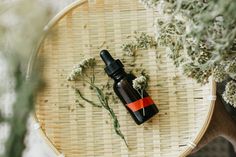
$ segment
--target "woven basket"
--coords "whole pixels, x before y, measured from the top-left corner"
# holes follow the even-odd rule
[[[151,10],[147,10],[136,0],[92,0],[75,2],[60,13],[45,27],[46,35],[39,47],[38,53],[33,55],[29,65],[28,73],[30,76],[30,71],[35,60],[38,56],[44,59],[44,66],[41,68],[46,87],[37,94],[36,115],[36,119],[40,125],[40,130],[47,141],[58,155],[63,154],[67,157],[101,156],[114,157],[124,156],[141,157],[168,157],[187,156],[200,140],[205,132],[211,118],[214,106],[215,91],[215,84],[211,79],[208,85],[200,86],[194,81],[183,76],[180,70],[175,68],[171,61],[166,54],[165,49],[159,48],[158,53],[154,50],[142,51],[143,56],[136,59],[136,66],[142,64],[150,76],[150,80],[148,93],[156,103],[160,110],[159,114],[150,121],[139,126],[135,124],[123,105],[119,102],[115,104],[110,104],[117,115],[121,126],[122,131],[129,144],[130,150],[127,149],[124,143],[114,132],[110,118],[106,111],[92,106],[84,102],[85,108],[79,107],[75,101],[77,97],[74,91],[68,87],[67,74],[69,74],[73,66],[85,58],[91,56],[96,58],[98,62],[96,69],[98,83],[102,83],[109,79],[106,75],[102,74],[104,65],[99,57],[99,53],[101,49],[108,49],[115,58],[122,58],[122,53],[121,46],[134,31],[153,33],[154,12]],[[95,101],[97,100],[96,95],[91,93],[91,90],[82,88],[82,85],[76,83],[76,86],[81,87],[85,96]],[[129,61],[124,65],[129,69]],[[160,56],[157,60],[157,55]]]

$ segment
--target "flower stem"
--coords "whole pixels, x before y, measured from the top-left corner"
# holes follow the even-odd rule
[[[83,96],[79,89],[77,87],[75,90],[77,94],[78,94],[80,98],[92,105],[96,107],[97,107],[101,108],[102,106],[97,104],[90,100],[89,100]]]
[[[120,125],[116,115],[115,114],[112,108],[109,106],[107,98],[104,94],[101,89],[96,86],[95,84],[91,84],[94,88],[100,101],[100,102],[102,105],[108,112],[113,121],[113,126],[115,131],[118,136],[120,136],[121,140],[122,138],[127,148],[129,148],[126,140],[120,129]]]
[[[143,112],[143,116],[145,116],[145,110],[144,106],[143,102],[144,104],[143,99],[143,90],[141,90],[141,94],[142,102]]]
[[[95,78],[95,75],[93,79],[88,79],[91,81],[85,80],[84,81],[88,83],[96,93],[99,100],[101,104],[102,105],[99,105],[90,100],[89,100],[83,96],[79,89],[75,88],[76,92],[82,99],[95,107],[99,107],[100,108],[102,107],[107,110],[112,120],[114,129],[116,134],[123,140],[127,148],[129,148],[126,140],[120,129],[120,125],[116,115],[115,114],[111,107],[109,106],[107,98],[100,88],[96,86],[94,82]]]

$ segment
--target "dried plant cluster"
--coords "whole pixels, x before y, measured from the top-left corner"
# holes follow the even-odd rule
[[[72,86],[73,89],[75,89],[76,94],[83,100],[89,104],[94,105],[92,106],[102,108],[106,110],[110,116],[112,120],[113,127],[115,132],[125,143],[128,149],[128,145],[124,136],[122,132],[121,131],[119,122],[117,117],[115,113],[109,104],[111,104],[115,102],[109,102],[109,95],[107,95],[105,94],[103,89],[97,85],[96,80],[95,73],[94,73],[96,65],[96,61],[95,58],[87,58],[83,60],[76,66],[75,65],[73,69],[71,72],[68,77],[68,81],[77,81],[81,80],[89,85],[91,90],[96,93],[98,100],[100,103],[99,104],[91,100],[90,100],[83,95],[79,88]]]
[[[127,40],[124,41],[121,47],[122,51],[122,59],[121,57],[122,62],[127,64],[126,69],[127,72],[136,75],[142,75],[149,79],[149,75],[148,75],[146,70],[142,64],[137,65],[136,63],[137,57],[142,56],[140,57],[144,57],[145,51],[150,50],[154,50],[156,54],[156,59],[158,63],[159,61],[160,55],[157,50],[158,46],[157,40],[155,39],[154,35],[149,35],[148,33],[144,32],[133,31],[135,32],[127,36]]]
[[[24,141],[27,131],[27,122],[29,115],[34,108],[34,92],[38,89],[40,82],[37,69],[33,68],[31,77],[26,82],[26,64],[28,61],[30,56],[34,51],[40,38],[43,33],[43,28],[48,20],[49,14],[49,8],[41,5],[37,0],[18,0],[13,3],[9,3],[6,1],[0,1],[0,58],[5,61],[7,65],[4,75],[3,73],[0,77],[7,76],[7,80],[0,83],[1,99],[8,92],[15,93],[10,100],[14,100],[12,104],[8,100],[8,104],[0,104],[10,107],[10,114],[0,109],[0,123],[8,128],[9,133],[7,138],[6,136],[4,150],[0,155],[2,157],[18,157],[22,156],[25,146],[25,141]]]
[[[234,91],[236,90],[236,44],[236,0],[215,0],[211,1],[205,0],[149,0],[140,0],[146,7],[154,9],[157,13],[156,19],[154,22],[156,29],[155,35],[158,41],[158,46],[162,46],[167,47],[167,51],[174,62],[176,66],[180,66],[183,70],[184,74],[194,79],[198,82],[203,84],[207,83],[210,76],[213,76],[214,80],[218,82],[227,81],[228,83],[225,90],[224,97],[225,100],[234,106],[236,105],[236,95]]]
[[[144,32],[139,32],[135,31],[133,35],[126,36],[128,37],[126,38],[130,40],[129,41],[123,44],[121,48],[122,48],[126,55],[135,57],[138,50],[139,51],[151,49],[156,49],[157,47],[157,43],[156,39],[152,36]]]

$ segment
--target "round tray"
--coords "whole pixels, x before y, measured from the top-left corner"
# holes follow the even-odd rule
[[[34,54],[29,64],[28,75],[34,62],[38,57],[43,58],[44,66],[41,67],[43,78],[45,82],[45,88],[38,93],[36,104],[36,119],[40,125],[42,134],[58,155],[63,154],[67,157],[102,156],[106,156],[161,157],[187,156],[200,140],[206,130],[212,115],[214,106],[215,88],[215,84],[211,79],[209,84],[202,86],[199,85],[192,80],[183,76],[180,70],[176,68],[166,54],[165,49],[151,50],[143,51],[141,56],[134,62],[138,66],[142,65],[146,69],[150,76],[150,80],[148,92],[156,103],[160,110],[159,114],[150,121],[139,126],[135,124],[121,102],[110,104],[117,115],[123,133],[129,145],[130,150],[127,149],[124,143],[114,132],[110,118],[106,111],[91,106],[83,102],[84,108],[78,106],[75,101],[77,97],[73,89],[67,87],[70,85],[66,78],[74,66],[83,59],[89,57],[95,57],[98,62],[96,69],[98,84],[110,79],[102,73],[104,65],[99,57],[100,50],[104,49],[108,49],[115,58],[122,58],[122,52],[121,46],[134,31],[145,32],[152,34],[154,30],[153,26],[154,14],[153,10],[147,10],[136,0],[87,0],[75,2],[57,15],[45,28],[46,34],[39,47],[37,54]],[[88,89],[81,89],[85,96],[95,101],[97,100],[95,95]],[[124,67],[130,68],[130,64],[131,60],[128,60]],[[76,83],[75,86],[83,87]]]

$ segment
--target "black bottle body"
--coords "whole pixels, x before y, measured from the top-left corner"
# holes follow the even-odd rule
[[[136,78],[134,75],[125,73],[123,70],[121,71],[119,71],[112,76],[112,77],[115,81],[113,88],[115,92],[126,108],[129,112],[134,121],[139,125],[143,123],[151,118],[156,114],[159,112],[159,111],[154,102],[153,103],[151,99],[149,96],[146,92],[145,90],[143,93],[143,97],[140,96],[138,92],[134,89],[132,85],[132,81]],[[147,106],[145,107],[144,105],[144,112],[146,113],[143,113],[143,107],[141,108],[132,108],[132,105],[137,105],[137,102],[143,101],[143,99],[148,99],[148,101],[145,101]]]

